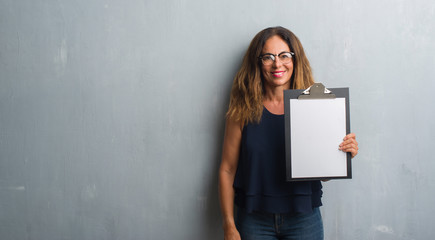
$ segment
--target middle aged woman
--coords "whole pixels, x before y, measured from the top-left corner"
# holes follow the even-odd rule
[[[304,89],[309,87],[314,83],[309,62],[305,55],[303,48],[298,38],[290,31],[282,27],[275,27],[262,30],[253,39],[244,57],[242,65],[235,77],[231,93],[230,104],[227,117],[221,165],[219,172],[219,193],[223,220],[224,236],[226,240],[240,239],[323,239],[323,225],[319,209],[321,205],[322,186],[320,181],[286,182],[285,177],[285,149],[284,112],[283,91],[289,89]],[[345,152],[350,152],[353,158],[358,152],[358,145],[353,134],[348,134],[338,148]],[[234,203],[236,207],[236,213],[234,218]]]

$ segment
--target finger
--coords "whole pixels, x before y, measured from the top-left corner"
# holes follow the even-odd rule
[[[351,150],[344,151],[342,152],[350,153],[352,158],[356,156],[358,154],[358,150],[356,149],[349,149]]]
[[[356,139],[356,135],[353,133],[349,133],[351,134],[347,134],[344,138],[343,141],[350,139]]]
[[[355,154],[355,156],[358,151],[358,147],[354,145],[348,145],[344,146],[338,149],[344,152],[350,152]]]
[[[340,150],[344,152],[350,152],[352,156],[353,157],[357,155],[358,153],[359,147],[355,145],[351,144],[343,146]]]
[[[356,152],[352,152],[351,155],[352,158],[356,156],[358,154],[357,150]]]
[[[344,144],[340,146],[340,150],[346,151],[344,150],[358,149],[358,145],[354,143],[347,143],[349,144]]]
[[[358,149],[354,149],[353,151],[350,151],[351,155],[352,158],[356,156],[358,153]]]
[[[342,147],[346,145],[353,144],[357,146],[358,146],[358,142],[357,144],[356,140],[352,139],[349,139],[344,141],[338,146],[341,147]]]

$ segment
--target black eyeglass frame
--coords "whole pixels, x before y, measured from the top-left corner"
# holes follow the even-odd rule
[[[295,54],[294,52],[290,52],[284,51],[278,54],[274,54],[268,53],[261,55],[258,57],[262,62],[264,64],[262,60],[263,60],[263,57],[267,55],[268,56],[272,56],[273,59],[271,60],[275,61],[278,56],[284,53],[289,53],[291,56],[292,59]]]

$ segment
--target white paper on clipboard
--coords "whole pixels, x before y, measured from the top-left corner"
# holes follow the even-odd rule
[[[290,106],[291,112],[290,117],[291,135],[291,139],[297,139],[297,141],[291,141],[291,160],[292,165],[291,169],[293,178],[308,178],[321,176],[324,177],[338,177],[347,175],[347,159],[346,154],[338,149],[340,144],[346,134],[346,115],[345,98],[337,98],[333,99],[312,99],[306,100],[290,99]]]

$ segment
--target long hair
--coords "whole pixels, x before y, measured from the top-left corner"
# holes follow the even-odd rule
[[[259,32],[252,40],[246,52],[241,66],[234,79],[231,92],[229,108],[227,114],[227,118],[239,122],[243,125],[250,123],[259,122],[261,118],[263,110],[263,98],[264,92],[261,68],[261,62],[259,59],[266,41],[273,36],[279,36],[286,42],[289,47],[290,51],[294,52],[293,61],[293,73],[291,77],[290,84],[291,89],[306,89],[314,83],[310,65],[303,48],[298,38],[289,30],[280,26],[267,28]]]

